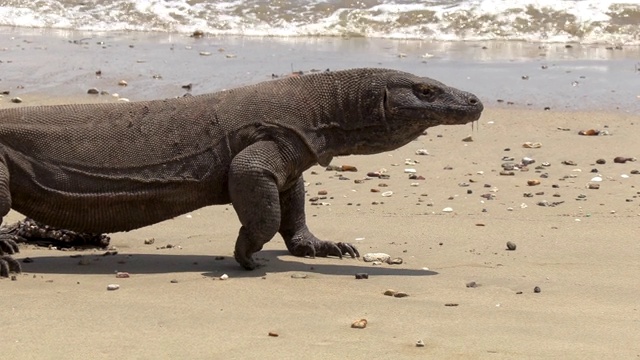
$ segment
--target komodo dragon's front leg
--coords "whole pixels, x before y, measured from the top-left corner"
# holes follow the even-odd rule
[[[251,256],[261,250],[264,244],[272,239],[275,234],[280,230],[291,253],[297,256],[324,256],[333,255],[341,257],[347,253],[354,257],[358,254],[354,247],[348,244],[321,241],[309,232],[304,221],[304,191],[301,177],[290,172],[300,168],[295,165],[299,161],[300,149],[286,144],[277,144],[272,141],[261,141],[247,147],[234,157],[229,170],[229,194],[242,226],[236,243],[234,255],[237,261],[246,269],[255,269],[258,265]]]
[[[279,232],[283,238],[288,249],[295,256],[323,257],[330,256],[336,256],[342,258],[342,255],[348,254],[354,258],[360,256],[358,250],[351,244],[340,242],[324,241],[319,239],[310,232],[306,224],[306,218],[304,210],[304,202],[305,194],[303,177],[299,177],[294,186],[280,194],[280,204],[282,216]]]
[[[20,264],[9,255],[19,252],[16,236],[2,231],[0,234],[0,277],[8,277],[10,272],[20,272],[21,270]],[[9,182],[9,174],[7,166],[4,163],[0,162],[0,224],[2,223],[2,219],[8,214],[11,208],[11,198]]]

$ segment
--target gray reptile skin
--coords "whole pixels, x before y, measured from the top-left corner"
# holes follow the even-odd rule
[[[105,233],[125,231],[157,223],[208,205],[232,203],[242,225],[235,245],[235,259],[247,270],[258,266],[251,257],[279,232],[289,250],[295,256],[360,256],[352,244],[319,240],[306,227],[302,172],[317,164],[327,166],[334,156],[380,153],[398,148],[417,138],[427,128],[439,125],[465,124],[479,119],[483,106],[476,96],[450,87],[431,79],[387,69],[353,69],[287,78],[205,95],[173,99],[127,103],[25,107],[0,110],[0,216],[4,217],[11,208],[35,220],[55,227],[89,233]],[[15,235],[0,233],[0,276],[20,271],[20,265],[9,255],[18,251]]]

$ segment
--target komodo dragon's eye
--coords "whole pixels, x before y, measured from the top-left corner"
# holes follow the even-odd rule
[[[429,102],[433,102],[439,93],[438,89],[436,89],[430,86],[423,84],[418,84],[414,85],[414,91],[418,97],[424,100]]]

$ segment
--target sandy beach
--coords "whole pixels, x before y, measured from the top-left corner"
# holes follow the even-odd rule
[[[325,189],[327,196],[306,206],[309,227],[319,238],[356,243],[361,253],[380,252],[404,259],[402,265],[373,265],[360,259],[300,258],[290,256],[278,235],[257,256],[266,266],[252,272],[243,271],[232,257],[239,223],[231,206],[207,207],[149,227],[110,236],[118,255],[104,256],[105,250],[66,252],[23,245],[17,259],[31,258],[15,281],[0,279],[1,315],[5,337],[1,357],[9,359],[366,359],[632,359],[640,357],[640,306],[638,302],[638,233],[640,162],[614,163],[616,157],[638,158],[640,149],[636,134],[640,125],[640,74],[635,67],[640,50],[556,45],[459,43],[453,44],[361,39],[275,39],[207,38],[198,40],[178,35],[130,33],[105,35],[0,28],[0,91],[11,91],[0,99],[0,107],[119,100],[111,94],[134,100],[182,96],[188,83],[194,95],[267,80],[296,70],[388,67],[428,76],[479,95],[487,108],[477,126],[437,127],[403,148],[384,154],[336,158],[332,165],[354,165],[359,171],[338,173],[316,166],[305,173],[309,200]],[[524,157],[535,161],[524,169],[516,168],[511,175],[501,175],[503,163],[520,163]],[[390,178],[354,182],[383,167]],[[415,169],[425,180],[409,180],[406,168]],[[608,135],[580,136],[579,130],[600,130]],[[367,318],[366,329],[351,329],[352,322]],[[384,296],[387,289],[405,292],[409,297]],[[23,216],[12,211],[2,222],[19,221]],[[87,95],[87,89],[94,87],[111,95]],[[368,273],[369,279],[355,280],[355,273]],[[128,272],[131,278],[115,278],[117,271]],[[514,252],[506,249],[508,240],[518,245]],[[109,284],[121,285],[118,291],[106,291]],[[526,143],[540,143],[539,148],[522,147]],[[9,100],[17,96],[24,101],[16,105]],[[429,155],[415,155],[422,148]]]

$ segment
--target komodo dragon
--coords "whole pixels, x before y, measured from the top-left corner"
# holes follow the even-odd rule
[[[24,107],[0,110],[0,217],[4,217],[11,208],[37,221],[56,227],[87,233],[106,233],[130,230],[157,223],[208,205],[232,203],[241,223],[234,254],[236,261],[247,270],[257,268],[252,256],[279,232],[291,254],[298,256],[360,256],[352,244],[319,240],[307,228],[304,210],[303,172],[316,164],[327,166],[334,156],[379,153],[396,149],[415,139],[429,127],[470,123],[479,119],[484,106],[475,95],[458,90],[431,79],[393,70],[364,68],[314,74],[276,80],[210,94],[172,99],[124,103]],[[20,271],[20,264],[9,255],[18,252],[15,235],[0,234],[1,276]]]

